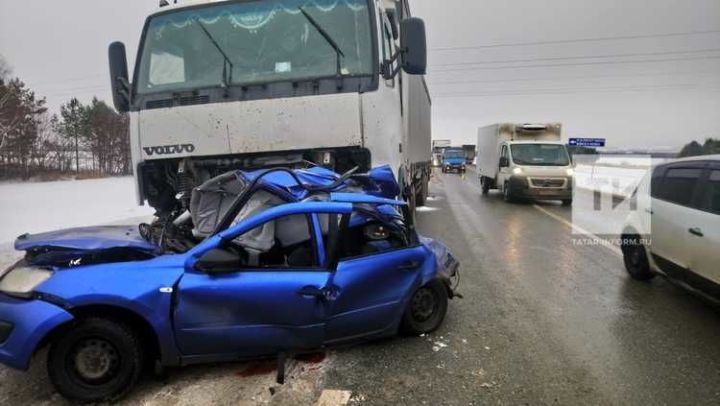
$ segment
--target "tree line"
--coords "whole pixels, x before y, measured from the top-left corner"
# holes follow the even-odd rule
[[[127,115],[119,114],[104,102],[95,98],[88,104],[83,104],[76,98],[72,98],[61,106],[59,114],[51,114],[46,107],[46,99],[38,95],[19,78],[13,77],[8,66],[0,55],[0,179],[27,179],[35,177],[77,174],[85,176],[125,175],[131,173],[130,150],[128,134],[129,122]]]
[[[688,157],[695,156],[716,154],[720,154],[720,139],[707,138],[703,144],[696,141],[692,141],[684,146],[679,154],[679,157]]]

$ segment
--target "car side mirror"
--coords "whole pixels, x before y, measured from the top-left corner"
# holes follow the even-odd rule
[[[499,161],[499,164],[500,168],[505,168],[510,166],[509,163],[509,159],[506,157],[501,157]]]
[[[427,70],[427,48],[425,22],[421,19],[412,17],[401,21],[400,38],[400,46],[402,51],[401,60],[402,69],[407,73],[413,75],[425,75]]]
[[[127,61],[125,46],[122,42],[114,42],[109,47],[108,51],[110,72],[111,87],[114,105],[117,111],[121,113],[125,113],[129,111],[131,89],[128,72]]]
[[[195,264],[195,268],[203,272],[214,274],[237,272],[243,264],[243,261],[240,255],[225,249],[219,248],[214,248],[201,256]]]

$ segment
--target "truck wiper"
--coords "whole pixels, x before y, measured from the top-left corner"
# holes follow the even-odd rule
[[[232,77],[234,66],[231,60],[213,36],[205,26],[198,18],[194,18],[196,22],[224,59],[223,66],[222,79],[222,83],[227,93],[230,85],[232,82]],[[228,64],[230,68],[229,73],[227,69]]]
[[[298,9],[303,15],[318,32],[335,51],[336,53],[336,69],[337,75],[339,80],[342,80],[342,60],[345,56],[343,52],[337,43],[325,29],[307,12],[306,12],[301,5]]]

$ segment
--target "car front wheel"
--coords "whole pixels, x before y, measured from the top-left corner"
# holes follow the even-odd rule
[[[139,378],[143,364],[143,352],[139,337],[134,330],[123,324],[100,318],[89,318],[79,322],[57,339],[50,347],[47,365],[49,377],[58,392],[68,399],[81,402],[100,402],[117,400],[129,391]]]
[[[421,287],[414,292],[404,313],[401,325],[401,332],[408,335],[419,335],[432,332],[439,328],[443,321],[447,312],[448,302],[448,296],[447,289],[443,282],[436,279]]]
[[[650,268],[645,247],[639,240],[639,237],[634,236],[624,238],[622,249],[624,262],[628,274],[634,279],[644,281],[652,279],[655,275]]]

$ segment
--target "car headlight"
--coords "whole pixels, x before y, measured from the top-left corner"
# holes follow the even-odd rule
[[[513,174],[517,175],[521,175],[524,172],[522,168],[517,167],[513,169]]]
[[[568,176],[573,176],[574,174],[574,169],[570,168],[566,170],[567,177]]]
[[[22,296],[28,296],[41,284],[47,280],[52,276],[53,272],[45,269],[23,266],[9,269],[0,280],[0,291],[11,295]]]

